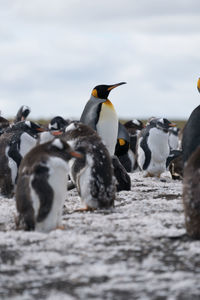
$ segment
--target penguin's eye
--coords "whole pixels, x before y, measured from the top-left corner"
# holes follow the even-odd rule
[[[98,97],[98,93],[96,89],[93,89],[92,94],[92,96],[96,97],[97,99]]]

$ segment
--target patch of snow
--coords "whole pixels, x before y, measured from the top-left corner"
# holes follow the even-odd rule
[[[76,190],[68,191],[68,196],[65,201],[63,212],[63,222],[66,230],[55,230],[47,233],[15,231],[14,216],[16,212],[15,199],[0,198],[0,294],[2,299],[14,300],[45,299],[51,300],[64,299],[70,300],[79,299],[159,299],[198,299],[200,292],[200,270],[199,257],[200,241],[195,241],[188,238],[185,231],[182,197],[182,181],[172,181],[167,174],[163,174],[162,181],[154,178],[144,178],[142,172],[131,173],[132,186],[131,191],[124,191],[117,193],[114,209],[81,213],[73,211],[80,207],[80,200]]]

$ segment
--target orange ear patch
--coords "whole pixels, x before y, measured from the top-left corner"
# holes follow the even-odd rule
[[[126,145],[125,144],[125,140],[123,139],[118,139],[119,141],[120,146]]]
[[[92,92],[92,96],[96,97],[97,98],[98,98],[98,94],[96,89],[93,89]]]
[[[200,77],[197,82],[197,88],[200,93]]]

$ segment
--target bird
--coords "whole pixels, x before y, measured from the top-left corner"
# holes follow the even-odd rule
[[[145,126],[143,122],[142,121],[137,119],[132,119],[134,120],[130,120],[124,123],[124,125],[128,131],[130,135],[135,135],[137,132],[138,131],[142,130]]]
[[[18,169],[22,159],[27,152],[36,145],[37,141],[38,133],[44,130],[41,126],[33,122],[29,121],[22,121],[8,127],[0,137],[0,186],[1,194],[10,198],[14,196],[14,189],[17,177]]]
[[[63,129],[70,124],[70,120],[66,120],[62,117],[61,116],[57,116],[53,118],[52,118],[49,123],[48,126],[49,130],[52,130],[50,131],[55,130],[55,131],[57,130],[61,130]]]
[[[68,124],[69,126],[70,121],[68,121],[64,120],[61,116],[57,116],[53,118],[49,121],[48,128],[46,131],[42,132],[39,134],[37,144],[40,144],[53,140],[55,136],[63,135],[62,134],[64,129]]]
[[[179,136],[180,128],[176,127],[171,127],[173,128],[169,128],[169,141],[170,149],[173,150],[179,150],[180,148],[180,143]]]
[[[31,110],[28,106],[24,105],[22,105],[19,109],[17,113],[13,122],[16,123],[21,121],[25,121],[30,113],[31,111]]]
[[[145,176],[155,177],[159,177],[166,169],[166,161],[170,153],[170,149],[168,139],[169,141],[169,128],[176,125],[164,118],[153,118],[149,123],[140,133],[138,138],[137,151],[137,161],[139,166],[141,170],[145,171]]]
[[[118,158],[123,167],[125,168],[127,172],[131,172],[133,168],[132,157],[128,154],[130,154],[130,138],[129,133],[125,126],[120,122],[119,123],[118,132],[117,143],[115,149],[115,154]]]
[[[114,107],[112,103],[108,98],[110,91],[115,88],[126,83],[127,82],[121,82],[116,84],[110,85],[99,85],[95,87],[92,91],[91,96],[88,102],[87,102],[80,118],[80,122],[84,123],[84,124],[89,126],[93,129],[96,130],[99,135],[102,139],[108,149],[110,155],[114,155],[118,132],[118,119],[117,114]]]
[[[183,189],[183,201],[185,220],[186,231],[190,237],[196,239],[200,239],[200,184],[199,186],[200,178],[200,146],[197,146],[196,148],[189,157],[186,164],[184,166]]]
[[[200,144],[200,105],[193,110],[189,118],[184,127],[182,137],[182,142],[183,160],[183,164],[184,166],[187,162],[187,161],[191,155]],[[197,88],[200,93],[200,77],[197,82]]]
[[[16,206],[18,213],[16,225],[19,227],[22,223],[26,230],[32,230],[44,232],[48,232],[56,228],[64,229],[62,226],[62,211],[67,192],[67,186],[68,162],[71,157],[81,158],[83,156],[79,153],[74,151],[63,139],[55,138],[54,140],[37,146],[30,150],[23,159],[19,168],[19,173],[16,190]]]
[[[82,202],[83,206],[79,211],[85,211],[97,209],[105,209],[112,208],[114,204],[116,185],[111,158],[108,150],[95,130],[85,124],[76,121],[67,126],[62,138],[75,150],[83,154],[83,158],[79,160],[72,158],[69,162],[70,171],[69,173],[71,179],[75,185]]]
[[[2,135],[5,129],[9,127],[10,123],[9,120],[5,119],[4,117],[0,116],[0,135]]]
[[[136,119],[132,119],[134,120],[130,120],[124,123],[125,128],[127,129],[130,137],[130,146],[128,152],[128,156],[131,162],[130,169],[129,173],[130,172],[136,171],[138,167],[136,155],[136,148],[139,132],[145,127],[144,123],[140,120]]]

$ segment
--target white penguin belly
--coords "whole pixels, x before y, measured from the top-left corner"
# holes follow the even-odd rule
[[[36,230],[39,231],[43,231],[47,232],[51,230],[55,229],[59,226],[61,226],[62,214],[62,213],[64,202],[67,196],[67,182],[68,168],[68,164],[62,160],[63,159],[53,157],[49,159],[47,165],[49,169],[49,175],[48,182],[51,187],[53,190],[53,201],[52,206],[49,213],[45,219],[42,222],[36,223]]]
[[[118,118],[114,108],[112,104],[106,104],[106,102],[102,104],[100,115],[96,127],[97,127],[97,131],[99,135],[102,139],[108,150],[110,154],[110,155],[114,155],[116,143],[117,142],[118,130]]]
[[[9,147],[6,147],[5,153],[8,159],[8,167],[10,168],[11,172],[11,176],[12,184],[15,185],[15,182],[17,175],[18,168],[16,163],[13,159],[8,156]]]
[[[21,135],[20,140],[21,140],[20,147],[20,151],[19,151],[22,157],[24,157],[26,153],[27,153],[36,145],[37,141],[37,139],[32,137],[32,136],[28,134],[25,132]]]
[[[166,160],[169,155],[170,149],[169,150],[168,137],[168,133],[166,133],[162,131],[155,128],[153,128],[150,133],[147,143],[149,148],[151,152],[151,158],[150,163],[147,169],[148,172],[157,176],[158,176],[166,170]]]
[[[143,137],[139,138],[138,142],[137,153],[137,161],[139,166],[142,171],[143,167],[145,160],[145,153],[141,146],[140,145],[142,138]]]

